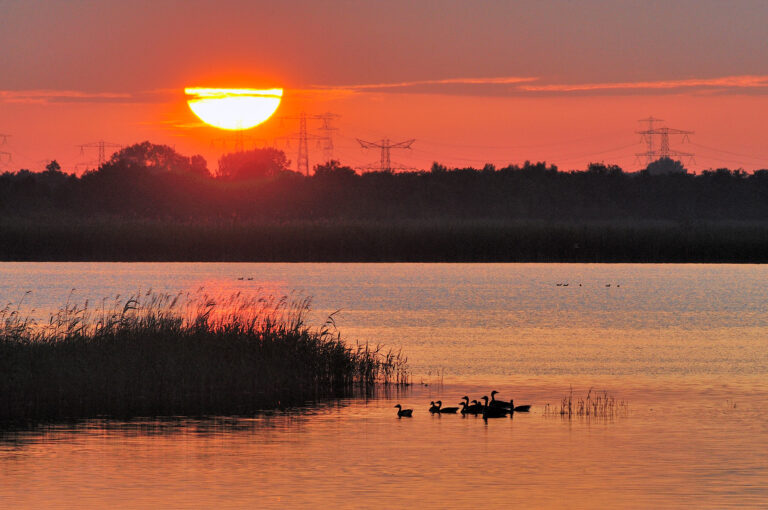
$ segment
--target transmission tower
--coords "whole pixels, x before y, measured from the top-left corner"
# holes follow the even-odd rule
[[[380,161],[378,169],[372,166],[364,168],[367,169],[375,169],[382,172],[392,173],[393,168],[390,155],[391,149],[410,149],[412,144],[415,142],[415,139],[411,139],[400,142],[394,143],[387,139],[386,138],[377,142],[371,142],[357,139],[363,149],[380,149]]]
[[[0,163],[10,163],[12,160],[12,154],[9,152],[0,150]],[[7,139],[12,135],[0,133],[0,146],[7,144]]]
[[[231,145],[235,152],[242,152],[246,150],[246,144],[250,145],[254,148],[267,146],[267,140],[243,135],[242,131],[237,131],[231,136],[212,139],[210,143],[211,148],[215,148],[219,147],[225,149]]]
[[[677,157],[687,157],[692,162],[695,154],[679,151],[671,150],[669,140],[670,135],[682,135],[681,143],[690,142],[689,136],[695,132],[665,127],[654,127],[654,122],[659,122],[663,120],[652,117],[639,120],[639,122],[648,122],[648,129],[636,132],[641,135],[643,140],[647,145],[647,151],[635,154],[638,159],[644,157],[647,165],[659,159]],[[654,135],[660,136],[660,141],[658,149],[654,147]]]
[[[278,118],[282,121],[289,120],[298,120],[299,124],[299,132],[282,138],[289,140],[298,140],[297,171],[309,176],[309,140],[316,140],[323,151],[323,155],[326,161],[333,159],[333,132],[338,129],[331,126],[331,122],[340,116],[330,113],[318,114],[310,115],[302,111],[299,115],[291,116],[282,116]],[[321,126],[317,129],[323,133],[319,135],[309,132],[308,120],[317,120],[321,121]]]
[[[103,140],[98,141],[79,145],[80,149],[80,154],[85,155],[86,149],[98,149],[98,169],[105,163],[106,159],[106,148],[116,148],[121,149],[123,145],[112,143],[106,142]]]

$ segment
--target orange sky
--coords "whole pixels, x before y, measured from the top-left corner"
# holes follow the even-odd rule
[[[392,159],[406,167],[428,168],[433,160],[452,166],[517,163],[527,160],[545,160],[565,169],[584,168],[590,160],[616,163],[629,170],[640,168],[634,153],[646,150],[635,131],[643,126],[636,120],[653,114],[670,127],[695,131],[690,144],[673,137],[671,148],[696,154],[693,170],[715,167],[768,168],[765,116],[768,111],[768,52],[763,31],[768,21],[768,4],[759,1],[603,2],[423,2],[353,3],[229,1],[225,2],[12,2],[4,3],[0,39],[4,54],[0,86],[0,133],[12,134],[0,149],[11,154],[11,161],[0,154],[0,169],[42,168],[47,160],[57,158],[67,170],[81,170],[97,157],[93,150],[81,154],[77,145],[102,139],[122,145],[147,140],[172,145],[185,154],[202,153],[213,170],[221,153],[232,149],[231,133],[203,126],[185,105],[184,86],[285,87],[285,96],[275,118],[247,132],[246,142],[276,144],[295,162],[297,142],[283,139],[297,130],[296,122],[278,119],[303,111],[336,113],[335,157],[355,167],[377,162],[378,152],[361,149],[355,139],[417,139],[410,151],[393,151]],[[316,142],[310,141],[310,165],[322,158]]]

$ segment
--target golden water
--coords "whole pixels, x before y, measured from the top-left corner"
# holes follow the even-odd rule
[[[175,291],[204,287],[213,294],[261,287],[278,294],[295,290],[314,296],[316,323],[338,308],[337,322],[344,336],[402,347],[411,360],[415,384],[406,391],[320,404],[255,417],[85,422],[6,431],[0,435],[0,508],[100,508],[403,507],[442,508],[462,505],[589,508],[768,507],[768,338],[767,268],[763,266],[687,265],[489,264],[0,264],[0,297],[15,301],[32,289],[26,300],[39,316],[64,302],[74,287],[74,299],[94,299],[148,289]],[[521,404],[533,404],[532,412],[498,420],[428,415],[430,399],[454,406],[462,395],[478,398],[494,389]],[[545,414],[571,389],[581,398],[591,389],[604,390],[629,405],[609,419]],[[415,410],[412,419],[397,419],[393,405],[398,402]]]

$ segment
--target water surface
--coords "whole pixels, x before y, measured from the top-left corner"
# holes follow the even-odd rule
[[[768,505],[768,332],[767,267],[742,265],[451,264],[202,264],[0,263],[0,298],[16,302],[25,294],[26,309],[41,317],[69,299],[97,301],[105,297],[151,289],[172,292],[200,289],[215,294],[261,289],[274,294],[297,292],[314,297],[314,323],[337,310],[336,322],[346,338],[401,347],[410,359],[415,384],[409,391],[323,404],[251,418],[137,420],[130,423],[96,421],[5,433],[0,440],[0,501],[17,508],[144,508],[164,505],[179,508],[225,508],[332,505],[339,508],[419,506],[429,508],[463,505],[557,507],[764,507]],[[428,401],[440,398],[453,406],[464,393],[476,399],[492,389],[534,406],[531,414],[491,421],[427,414]],[[543,413],[571,389],[580,397],[594,387],[630,404],[628,410],[608,419],[572,418]],[[415,409],[414,418],[397,420],[392,407],[397,401]]]

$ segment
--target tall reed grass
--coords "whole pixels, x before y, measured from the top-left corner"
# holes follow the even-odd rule
[[[241,414],[260,409],[294,405],[317,399],[344,396],[359,386],[369,387],[378,383],[401,385],[408,384],[407,360],[401,353],[363,344],[347,345],[336,329],[332,317],[321,327],[311,327],[304,322],[310,307],[310,299],[236,294],[221,298],[200,294],[161,294],[150,292],[124,299],[117,298],[94,305],[68,302],[44,323],[38,323],[23,314],[20,307],[9,305],[0,310],[0,418],[4,421],[110,416],[122,417],[191,414]]]

